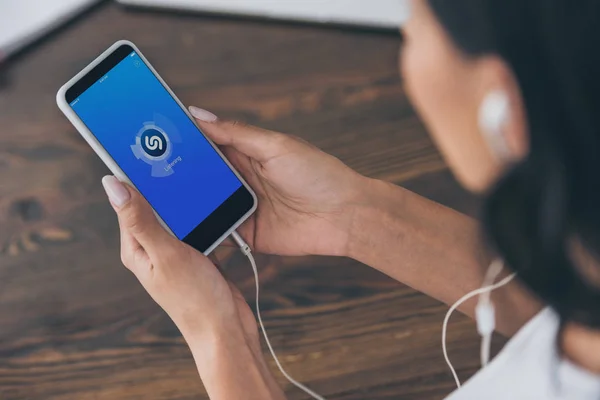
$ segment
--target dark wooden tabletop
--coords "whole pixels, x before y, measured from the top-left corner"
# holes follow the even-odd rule
[[[300,136],[340,158],[363,174],[395,182],[466,213],[476,213],[477,201],[458,188],[405,97],[397,68],[398,34],[374,33],[291,24],[128,11],[106,3],[16,58],[4,71],[0,96],[0,399],[196,399],[206,398],[190,354],[177,329],[119,261],[117,222],[99,182],[108,171],[55,106],[55,91],[111,43],[122,38],[134,40],[186,104],[202,106],[220,115]],[[455,385],[442,358],[440,343],[441,325],[447,307],[355,261],[337,258],[289,258],[259,256],[264,317],[274,345],[291,374],[330,399],[442,399]],[[479,344],[473,323],[463,316],[455,316],[449,329],[449,349],[463,379],[477,370]],[[253,280],[250,267],[242,256],[222,250],[228,274],[252,300]],[[305,395],[280,379],[290,399],[307,399]]]

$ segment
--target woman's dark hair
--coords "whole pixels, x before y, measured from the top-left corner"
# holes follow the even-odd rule
[[[428,0],[437,18],[458,47],[469,56],[498,55],[509,65],[518,81],[525,104],[530,142],[530,152],[526,159],[514,166],[491,191],[486,199],[483,219],[485,231],[493,247],[531,290],[558,312],[562,321],[574,321],[593,328],[600,328],[600,271],[585,270],[573,260],[574,244],[582,245],[587,255],[599,261],[600,247],[600,0]]]

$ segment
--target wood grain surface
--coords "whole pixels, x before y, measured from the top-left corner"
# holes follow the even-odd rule
[[[219,115],[298,135],[335,155],[363,174],[395,182],[466,213],[477,213],[477,201],[458,188],[405,97],[397,68],[397,53],[401,38],[397,35],[253,21],[128,11],[106,3],[21,55],[2,71],[0,94],[0,399],[203,399],[205,395],[190,354],[177,329],[119,261],[117,222],[99,182],[108,171],[55,106],[55,91],[110,44],[121,37],[135,41],[186,104],[202,106]],[[363,265],[348,259],[315,257],[293,258],[259,256],[264,317],[274,344],[290,373],[330,399],[441,399],[453,389],[453,381],[443,361],[440,345],[441,322],[447,307]],[[479,344],[473,323],[463,316],[455,316],[449,330],[449,349],[463,379],[477,370]],[[252,300],[253,282],[250,267],[238,252],[219,250],[229,275]],[[307,399],[306,395],[280,380],[290,399]]]

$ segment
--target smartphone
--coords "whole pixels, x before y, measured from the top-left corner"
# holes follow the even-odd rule
[[[114,44],[61,88],[57,94],[57,105],[117,178],[132,185],[146,198],[163,226],[174,236],[205,254],[209,253],[251,215],[257,207],[257,196],[214,144],[203,134],[187,110],[135,45],[129,41],[122,40]]]

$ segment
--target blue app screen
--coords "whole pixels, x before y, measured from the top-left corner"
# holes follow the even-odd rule
[[[188,234],[241,186],[240,181],[156,77],[137,53],[133,52],[97,81],[70,104],[74,111],[179,239],[183,239]]]

